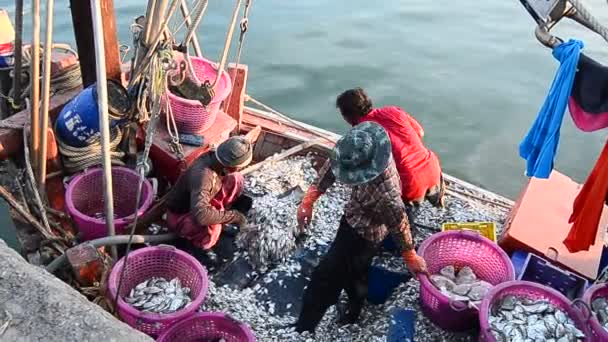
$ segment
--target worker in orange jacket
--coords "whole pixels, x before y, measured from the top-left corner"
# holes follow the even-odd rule
[[[375,122],[384,128],[388,133],[392,148],[392,153],[401,181],[401,197],[407,209],[410,224],[414,226],[414,214],[421,203],[426,199],[436,207],[444,207],[445,188],[439,159],[432,151],[425,147],[422,141],[424,131],[421,125],[411,116],[400,108],[393,106],[378,108],[373,108],[372,101],[362,88],[354,88],[344,92],[337,97],[336,105],[344,119],[352,126],[368,121]],[[300,225],[306,225],[311,221],[314,202],[322,195],[317,187],[311,186],[308,191],[298,210],[298,221]]]

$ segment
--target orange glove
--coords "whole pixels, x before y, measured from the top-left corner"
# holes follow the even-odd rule
[[[311,185],[303,198],[301,203],[298,208],[297,213],[297,219],[299,228],[302,233],[307,225],[311,223],[312,217],[314,204],[323,193],[318,190],[316,186]]]
[[[402,253],[402,256],[410,272],[413,274],[421,273],[428,274],[426,263],[423,258],[416,254],[415,250],[411,249]]]

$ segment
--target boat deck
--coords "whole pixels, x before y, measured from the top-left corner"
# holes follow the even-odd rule
[[[295,252],[292,257],[268,270],[248,273],[244,278],[251,279],[240,286],[231,281],[242,269],[238,262],[212,275],[209,292],[202,309],[206,311],[222,311],[250,325],[259,341],[385,341],[391,319],[391,310],[396,309],[412,309],[418,312],[415,341],[474,341],[475,332],[455,334],[448,333],[433,325],[421,312],[418,305],[419,282],[411,279],[397,288],[387,302],[381,305],[367,304],[358,323],[339,327],[336,322],[338,313],[335,305],[329,309],[314,336],[295,333],[291,326],[296,320],[301,304],[301,295],[309,279],[312,270],[333,239],[337,230],[339,215],[335,217],[324,217],[325,225],[312,226],[308,240],[303,249]],[[423,204],[413,225],[413,233],[417,244],[439,230],[443,222],[496,221],[497,233],[501,232],[509,210],[508,200],[484,191],[479,191],[475,186],[449,178],[447,184],[449,189],[445,209],[435,209],[427,203]],[[374,261],[374,265],[393,271],[408,273],[401,258],[384,250]],[[317,204],[321,211],[336,204],[327,201],[334,201],[341,204],[347,200],[348,191],[338,186],[329,191],[325,203],[322,197]],[[234,260],[241,258],[243,253],[236,253]],[[232,277],[225,277],[229,272]]]

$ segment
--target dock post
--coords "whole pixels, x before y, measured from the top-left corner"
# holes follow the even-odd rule
[[[81,71],[84,88],[96,82],[96,54],[92,18],[87,14],[92,12],[90,1],[70,0],[70,5]],[[107,78],[121,81],[121,70],[118,39],[117,40],[115,12],[114,11],[113,0],[100,0],[101,18],[104,30],[103,43],[105,54],[101,60],[105,60],[105,67]]]
[[[107,80],[106,75],[106,63],[102,63],[105,56],[104,45],[104,29],[102,19],[102,11],[101,0],[90,0],[91,16],[93,27],[95,51],[96,69],[96,85],[98,97],[99,119],[99,123],[101,135],[102,155],[103,177],[105,212],[105,218],[108,236],[115,236],[113,201],[112,174],[112,168],[110,152],[110,133],[108,107]],[[116,247],[112,247],[112,257],[116,260]]]

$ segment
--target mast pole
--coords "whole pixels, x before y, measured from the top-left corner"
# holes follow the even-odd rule
[[[13,92],[14,104],[17,108],[21,109],[21,95],[22,81],[21,77],[22,69],[22,46],[23,24],[23,0],[15,0],[15,36],[14,40],[15,44],[14,58],[15,62],[14,70],[13,85]]]
[[[31,88],[30,92],[31,108],[31,142],[32,158],[31,163],[34,170],[38,170],[38,164],[40,149],[40,140],[39,142],[40,134],[40,77],[40,0],[32,0],[32,49],[30,67],[30,76]]]
[[[49,117],[50,93],[51,65],[53,25],[54,0],[47,0],[46,13],[46,34],[44,48],[42,98],[40,140],[40,151],[38,165],[38,177],[39,191],[42,195],[46,193],[46,186],[47,153]]]
[[[105,217],[108,236],[115,236],[114,220],[111,160],[110,151],[110,131],[108,114],[107,83],[104,43],[104,30],[102,20],[102,10],[100,4],[100,0],[90,0],[91,14],[93,27],[95,51],[97,88],[99,113],[99,122],[101,135],[102,155],[103,177],[105,212]],[[112,256],[116,260],[116,248],[112,246]]]

